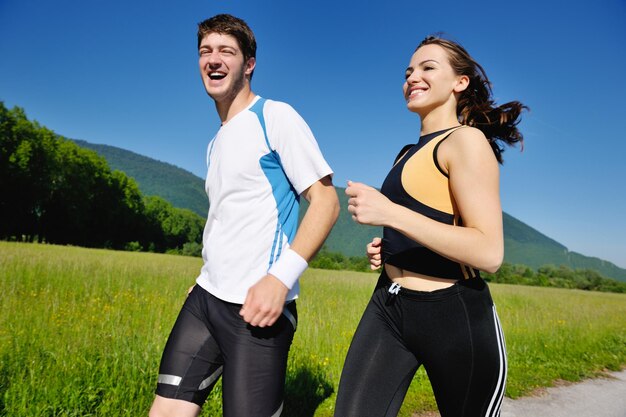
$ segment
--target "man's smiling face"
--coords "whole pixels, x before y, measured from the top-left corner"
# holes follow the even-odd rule
[[[244,63],[244,57],[236,38],[230,35],[213,32],[205,36],[202,40],[199,49],[199,67],[203,83],[208,94],[218,103],[236,97],[245,85],[247,76],[251,74],[255,65],[255,58],[250,58]]]

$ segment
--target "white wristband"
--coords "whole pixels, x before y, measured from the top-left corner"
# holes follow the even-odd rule
[[[287,288],[291,289],[300,276],[306,269],[308,265],[307,261],[298,254],[298,253],[291,249],[287,249],[282,253],[277,261],[272,265],[268,271],[268,273],[279,279]]]

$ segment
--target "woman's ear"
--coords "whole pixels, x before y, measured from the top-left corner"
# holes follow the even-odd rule
[[[454,92],[459,93],[465,90],[466,90],[469,85],[469,77],[466,75],[460,75],[462,76],[458,76],[456,84],[454,88]]]

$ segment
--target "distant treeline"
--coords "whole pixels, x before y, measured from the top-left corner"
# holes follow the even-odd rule
[[[81,148],[71,141],[28,119],[23,109],[16,107],[9,109],[0,101],[0,240],[32,241],[102,248],[199,254],[204,220],[190,210],[176,208],[160,197],[142,195],[135,181],[120,171],[112,171],[105,160],[92,151]]]
[[[334,270],[346,270],[364,272],[370,272],[371,270],[368,259],[364,256],[360,257],[354,256],[349,257],[337,252],[331,252],[324,246],[309,263],[310,267],[314,268]]]
[[[604,277],[594,270],[586,269],[579,269],[573,270],[566,266],[555,266],[549,265],[540,267],[536,271],[527,266],[504,263],[495,274],[482,273],[483,278],[490,282],[533,286],[552,287],[608,292],[626,293],[626,283]],[[368,261],[366,257],[347,257],[340,253],[330,252],[324,247],[309,264],[314,268],[337,270],[347,270],[365,272],[371,272]]]
[[[604,277],[595,270],[587,269],[572,269],[566,266],[560,266],[548,265],[539,267],[536,271],[524,265],[513,265],[504,263],[495,274],[482,274],[485,280],[498,283],[528,285],[535,286],[564,288],[607,292],[626,293],[626,283]]]

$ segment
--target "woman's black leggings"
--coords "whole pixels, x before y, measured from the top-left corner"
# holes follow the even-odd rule
[[[346,358],[340,381],[334,417],[385,417],[397,415],[411,381],[418,368],[423,364],[429,377],[441,417],[498,417],[504,393],[507,369],[504,339],[497,315],[486,283],[481,278],[457,282],[451,287],[431,292],[414,291],[396,287],[383,272],[354,336]]]

